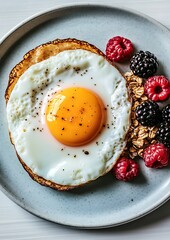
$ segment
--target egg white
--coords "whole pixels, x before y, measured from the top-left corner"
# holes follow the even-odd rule
[[[109,171],[113,166],[125,147],[126,143],[126,135],[130,125],[131,102],[130,102],[125,80],[116,68],[114,67],[103,57],[85,50],[77,49],[79,50],[68,50],[41,62],[33,65],[20,77],[11,94],[7,106],[7,117],[10,133],[17,152],[20,157],[31,170],[36,174],[46,179],[62,185],[69,185],[74,186],[82,184],[95,179]],[[47,101],[59,90],[75,86],[82,87],[90,89],[99,95],[107,109],[107,122],[101,133],[91,142],[85,146],[75,147],[71,147],[63,145],[52,136],[46,125],[45,118],[45,110],[47,105]],[[83,151],[88,151],[88,155]]]

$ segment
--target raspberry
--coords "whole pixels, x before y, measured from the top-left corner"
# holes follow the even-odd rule
[[[145,149],[143,154],[143,158],[147,167],[154,168],[161,168],[167,166],[169,161],[169,151],[163,144],[159,143],[154,143],[156,144],[152,144]]]
[[[165,101],[170,95],[170,83],[168,79],[166,77],[162,76],[155,76],[148,78],[149,79],[145,82],[144,87],[145,93],[148,97],[150,99],[153,101]]]
[[[132,42],[130,40],[120,36],[118,36],[111,38],[108,42],[106,48],[106,56],[111,60],[117,62],[121,62],[130,58],[132,54],[134,49],[133,46]]]
[[[128,158],[122,157],[124,158],[119,159],[115,166],[114,167],[114,173],[117,179],[120,180],[125,181],[129,181],[131,180],[138,175],[139,168],[137,163],[133,160]]]
[[[135,75],[143,78],[147,78],[150,77],[156,73],[158,67],[158,63],[157,58],[153,55],[155,54],[148,52],[150,51],[139,51],[134,55],[130,61],[130,68],[134,74]]]

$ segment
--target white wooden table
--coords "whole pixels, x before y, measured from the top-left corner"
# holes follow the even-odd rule
[[[99,230],[77,230],[68,228],[52,223],[46,221],[32,215],[19,207],[5,196],[4,194],[0,192],[0,240],[14,240],[37,239],[41,240],[48,239],[46,240],[59,239],[72,239],[76,240],[91,239],[96,240],[101,239],[132,240],[138,238],[138,240],[149,239],[159,240],[157,239],[170,240],[170,201],[154,212],[143,218],[134,222],[116,228]],[[27,1],[21,0],[0,0],[0,38],[18,23],[34,14],[50,8],[55,7],[61,4],[74,2],[73,0],[31,0]],[[99,0],[95,2],[113,3],[116,6],[121,6],[134,9],[146,14],[156,19],[169,28],[170,28],[170,0],[102,0],[104,1]],[[88,2],[79,0],[75,1],[76,2]]]

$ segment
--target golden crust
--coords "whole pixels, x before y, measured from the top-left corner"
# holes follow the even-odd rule
[[[102,51],[87,42],[69,38],[70,39],[58,39],[41,45],[31,50],[27,53],[24,55],[23,60],[14,67],[11,72],[9,76],[9,80],[7,88],[5,94],[6,104],[8,101],[11,93],[15,85],[22,74],[32,65],[47,59],[52,56],[56,55],[61,52],[65,50],[83,49],[102,56],[113,65],[107,58]],[[44,178],[39,176],[32,171],[25,163],[20,157],[16,151],[19,160],[24,168],[28,173],[31,177],[34,180],[40,184],[55,189],[63,191],[68,190],[84,185],[85,184],[77,185],[78,186],[60,185],[55,183],[49,180],[44,179]],[[11,141],[12,145],[13,144],[12,137],[11,139],[11,134],[9,133]],[[130,98],[129,96],[129,100],[130,102]],[[107,172],[110,170],[109,168]]]

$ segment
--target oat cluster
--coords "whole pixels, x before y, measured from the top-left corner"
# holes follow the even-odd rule
[[[125,72],[124,76],[127,82],[128,87],[132,98],[132,104],[131,121],[131,125],[128,134],[127,146],[123,155],[129,155],[132,159],[138,156],[142,157],[143,151],[146,147],[152,143],[156,143],[155,137],[157,129],[157,127],[152,127],[142,126],[137,120],[135,116],[135,110],[137,106],[147,100],[148,100],[147,96],[144,94],[143,79],[137,76],[136,76],[131,72]]]

